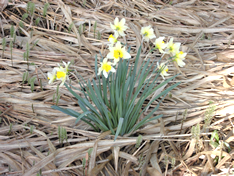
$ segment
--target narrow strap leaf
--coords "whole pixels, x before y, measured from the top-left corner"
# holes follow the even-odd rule
[[[121,130],[124,118],[121,117],[119,120],[118,126],[116,132],[115,136],[114,141],[116,140]]]

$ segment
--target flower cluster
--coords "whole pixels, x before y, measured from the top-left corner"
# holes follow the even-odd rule
[[[173,43],[173,38],[170,38],[169,42],[167,43],[164,42],[165,37],[160,37],[156,39],[154,43],[154,49],[158,49],[160,53],[165,54],[169,54],[174,62],[175,62],[181,67],[185,66],[185,62],[182,60],[184,60],[187,53],[183,53],[185,52],[179,50],[181,45],[181,43]],[[142,38],[148,42],[149,42],[150,39],[156,38],[155,34],[154,36],[154,31],[152,27],[150,26],[146,26],[148,27],[142,27],[141,30],[141,35],[144,37]],[[170,75],[166,72],[168,72],[168,67],[164,64],[166,63],[161,63],[158,67],[161,71],[161,73],[160,73],[162,77]]]
[[[49,84],[51,84],[56,80],[60,80],[61,82],[60,86],[62,86],[68,78],[69,68],[70,62],[67,63],[63,62],[64,66],[64,67],[59,64],[58,63],[58,67],[56,67],[51,71],[53,72],[48,72],[47,75],[49,82]]]
[[[111,27],[114,31],[114,36],[111,34],[108,39],[109,43],[110,41],[109,48],[109,52],[106,57],[106,58],[103,59],[103,62],[101,62],[101,66],[98,71],[98,75],[100,75],[102,71],[103,73],[103,74],[107,79],[109,71],[110,72],[115,72],[116,70],[112,67],[114,66],[118,63],[120,59],[127,59],[131,58],[131,56],[126,50],[125,46],[122,46],[121,42],[116,39],[120,36],[124,36],[127,35],[123,32],[129,27],[125,26],[125,21],[124,17],[120,22],[118,18],[115,18],[114,23],[115,24],[110,24]],[[113,60],[113,62],[108,62],[108,58],[109,59]]]
[[[155,116],[153,114],[158,110],[159,106],[154,107],[150,113],[141,118],[143,114],[154,101],[161,97],[159,104],[170,91],[180,84],[180,82],[165,87],[168,83],[174,79],[177,75],[172,76],[166,80],[160,82],[157,80],[158,76],[155,77],[151,76],[159,72],[163,77],[168,75],[168,66],[164,63],[158,64],[151,72],[151,63],[149,60],[146,62],[141,62],[141,56],[142,44],[137,50],[134,62],[129,69],[130,62],[126,60],[131,58],[130,53],[126,50],[126,46],[119,39],[119,37],[124,37],[128,27],[125,24],[125,18],[121,19],[115,18],[114,24],[109,24],[113,31],[113,32],[108,38],[108,51],[105,56],[101,61],[99,69],[97,71],[97,55],[95,58],[95,75],[98,80],[87,81],[80,76],[82,79],[79,80],[79,94],[72,90],[73,88],[65,83],[65,80],[68,79],[69,69],[69,63],[63,62],[64,66],[60,65],[48,74],[49,84],[56,80],[61,80],[62,82],[70,93],[78,100],[78,104],[81,108],[83,112],[81,113],[68,108],[64,108],[56,106],[51,107],[76,118],[75,124],[81,120],[91,126],[95,131],[100,132],[110,131],[114,136],[115,141],[120,134],[122,136],[126,134],[129,135],[134,133],[148,122],[161,118],[163,114]],[[164,43],[164,37],[158,37],[155,41],[153,48],[158,49],[160,53],[172,56],[174,60],[181,65],[180,59],[183,63],[184,53],[179,52],[180,44],[174,43],[172,38],[168,43]],[[142,27],[141,33],[147,42],[156,37],[151,26]],[[145,106],[145,101],[155,92],[156,92],[161,88],[165,89],[158,95],[153,97],[149,103]],[[116,72],[110,75],[111,79],[106,79],[111,72]],[[142,64],[140,70],[138,64]],[[96,75],[104,74],[102,77]]]
[[[109,52],[100,64],[98,72],[99,76],[103,71],[103,75],[107,78],[110,72],[116,72],[115,67],[121,59],[130,59],[131,57],[130,53],[127,52],[126,47],[122,45],[120,41],[118,41],[118,36],[123,36],[127,35],[124,32],[129,28],[125,24],[126,20],[124,18],[120,20],[115,17],[114,24],[110,23],[110,28],[114,30],[114,34],[115,35],[111,34],[108,39],[109,45]],[[144,40],[148,42],[155,37],[156,39],[154,43],[154,49],[157,49],[162,55],[167,54],[173,59],[171,60],[175,62],[181,67],[185,66],[184,58],[187,54],[180,50],[181,43],[174,43],[171,37],[168,43],[164,43],[165,37],[156,38],[153,28],[150,26],[145,26],[147,27],[142,27],[140,32],[143,37],[143,41]],[[59,65],[53,69],[53,71],[47,73],[49,84],[53,83],[56,80],[61,80],[60,86],[62,86],[68,78],[68,75],[70,62],[67,63],[63,62],[65,67]],[[162,63],[159,65],[158,63],[158,69],[160,70],[160,74],[164,80],[164,76],[169,76],[168,71],[168,66],[166,66],[166,63]],[[112,60],[112,62],[109,62],[108,59]]]

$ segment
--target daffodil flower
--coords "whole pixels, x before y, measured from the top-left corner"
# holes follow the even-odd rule
[[[61,67],[57,68],[57,73],[56,74],[57,80],[61,80],[62,81],[60,85],[61,87],[63,85],[68,78],[67,73],[65,68]]]
[[[181,43],[173,43],[173,38],[171,38],[167,45],[167,49],[166,50],[167,53],[172,55],[172,56],[176,55],[174,54],[177,53],[179,50]]]
[[[64,81],[68,80],[68,75],[70,62],[67,63],[63,62],[63,63],[65,67],[65,68],[59,65],[60,66],[55,68],[57,72],[56,74],[56,78],[57,80],[61,80],[62,81],[60,85],[61,86],[66,82]]]
[[[49,82],[47,83],[52,84],[56,79],[56,69],[52,69],[54,70],[52,72],[48,72],[47,75]]]
[[[103,70],[103,74],[105,77],[106,79],[108,77],[108,73],[111,72],[116,72],[116,70],[112,67],[113,63],[107,61],[107,58],[105,58],[101,64],[101,66],[98,71],[98,75],[100,75]]]
[[[162,41],[166,38],[164,37],[160,37],[156,39],[154,45],[155,45],[155,49],[158,49],[160,53],[166,53],[162,50],[165,49],[167,47],[167,43],[166,45],[164,41]]]
[[[115,46],[116,47],[111,47],[109,48],[110,52],[107,54],[107,58],[111,59],[115,59],[114,60],[115,65],[118,61],[119,63],[120,58],[124,59],[128,59],[132,57],[131,56],[126,50],[124,46],[122,49],[121,45],[122,44],[118,41]]]
[[[182,61],[184,60],[186,55],[188,54],[186,53],[185,53],[182,51],[178,52],[174,55],[174,57],[173,61],[177,62],[177,64],[181,67],[185,66],[185,62]]]
[[[114,21],[114,25],[110,23],[111,28],[115,31],[115,35],[116,37],[119,33],[120,36],[125,36],[124,31],[129,27],[125,26],[126,19],[125,21],[124,17],[120,22],[119,19],[116,17]]]
[[[141,30],[141,35],[143,35],[143,37],[147,42],[151,39],[155,38],[157,36],[155,36],[153,28],[150,26],[146,26],[148,27],[142,27]]]
[[[109,37],[108,40],[111,44],[108,46],[112,47],[117,41],[118,36],[118,32],[117,35],[113,36],[112,33]]]
[[[164,79],[165,79],[164,76],[168,76],[171,75],[167,73],[168,71],[168,66],[165,65],[165,63],[160,63],[162,64],[158,65],[158,68],[160,72],[160,74],[163,78]],[[157,62],[157,64],[158,64],[158,63]]]

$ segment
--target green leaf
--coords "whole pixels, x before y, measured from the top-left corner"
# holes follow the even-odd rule
[[[74,24],[73,22],[69,25],[68,30],[69,34],[70,33],[72,28],[73,28]]]
[[[24,13],[22,16],[22,20],[24,21],[27,17],[28,19],[28,13]]]
[[[80,115],[81,114],[71,109],[65,109],[58,106],[53,105],[53,106],[50,107],[56,110],[58,110],[68,115],[78,118]]]
[[[43,13],[44,18],[45,17],[47,13],[48,8],[50,4],[48,3],[47,2],[44,6]]]
[[[82,23],[79,27],[79,31],[78,29],[80,35],[83,33],[82,28],[83,30],[83,26]]]
[[[92,113],[89,111],[87,111],[85,112],[78,117],[77,118],[75,122],[75,124],[77,124],[79,120],[88,114]]]
[[[13,25],[11,25],[10,32],[11,38],[13,38],[15,30]]]
[[[34,88],[34,83],[36,79],[36,77],[32,77],[30,80],[31,92],[33,92]]]
[[[217,142],[211,141],[210,140],[210,144],[215,148],[217,148],[219,145]]]
[[[94,39],[95,37],[96,29],[97,25],[97,22],[95,20],[94,27]]]
[[[121,130],[124,119],[121,117],[119,120],[118,126],[116,132],[115,136],[114,141],[116,140]]]
[[[140,145],[142,141],[142,135],[139,135],[137,139],[135,147],[138,148],[139,148]]]
[[[214,130],[211,136],[211,139],[209,139],[213,141],[215,138],[218,144],[219,143],[219,139],[218,132],[216,129],[215,132]]]
[[[37,17],[35,21],[35,25],[37,26],[38,25],[40,21],[40,17]]]

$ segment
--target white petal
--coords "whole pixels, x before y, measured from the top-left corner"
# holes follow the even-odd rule
[[[111,62],[107,62],[108,65],[113,65],[113,63]]]
[[[51,84],[53,81],[51,78],[48,83],[49,84]]]
[[[97,76],[98,75],[100,75],[102,71],[102,70],[101,66],[98,70]]]
[[[115,36],[118,35],[118,31],[115,30],[114,33]]]
[[[119,20],[117,16],[114,21],[114,25],[117,25],[119,22]]]
[[[52,70],[52,74],[56,74],[57,70],[56,71],[56,67]]]
[[[103,61],[103,63],[107,63],[108,58],[104,58]]]
[[[167,47],[167,43],[166,45],[165,43],[161,45],[161,48],[164,49]]]
[[[157,39],[160,39],[162,41],[166,38],[164,37],[160,37]]]
[[[169,39],[171,40],[167,43],[172,44],[174,39],[173,38],[173,37]]]
[[[159,49],[160,53],[164,53],[166,52],[161,49]]]
[[[65,82],[66,78],[65,76],[62,80],[61,84],[59,85],[62,86],[63,86]]]
[[[114,38],[117,39],[119,35],[117,32],[116,35],[114,33]]]
[[[188,53],[183,53],[181,56],[181,58],[185,59],[185,58],[187,54]]]
[[[116,65],[119,61],[121,59],[117,58],[119,59],[114,59],[114,65]]]
[[[124,25],[126,21],[125,18],[122,18],[120,22],[120,25],[123,26]]]
[[[123,54],[123,59],[130,59],[131,57],[131,55],[126,51],[124,51]]]
[[[110,38],[109,41],[112,45],[115,43],[115,39],[114,38]]]
[[[59,69],[59,67],[54,67],[54,70],[57,72]]]
[[[120,41],[118,41],[115,46],[115,48],[119,50],[120,48],[121,50],[121,45]]]
[[[108,75],[106,71],[104,70],[103,69],[103,74],[105,77],[106,79],[108,76]]]
[[[161,75],[164,80],[166,78],[162,75],[164,74],[159,74]]]
[[[113,59],[114,57],[114,53],[113,52],[109,52],[106,57],[110,59]]]
[[[175,49],[178,50],[179,50],[181,43],[175,43]]]
[[[50,78],[52,74],[49,72],[47,72],[47,77]]]
[[[129,28],[127,26],[123,26],[122,29],[122,31],[124,31]]]
[[[171,74],[165,73],[164,72],[164,76],[169,76]]]
[[[63,61],[62,61],[65,67],[66,67],[67,64]]]
[[[114,30],[117,28],[112,24],[110,23],[111,28]]]
[[[154,29],[153,28],[149,28],[149,32],[152,33],[154,33]]]
[[[152,34],[148,37],[151,39],[156,38],[155,34]]]
[[[110,71],[112,72],[116,72],[116,70],[112,67]]]
[[[119,31],[120,36],[125,36],[126,35],[123,31]]]
[[[180,67],[184,67],[186,65],[185,62],[181,61],[183,60],[177,59],[177,61],[176,59],[177,63]]]

